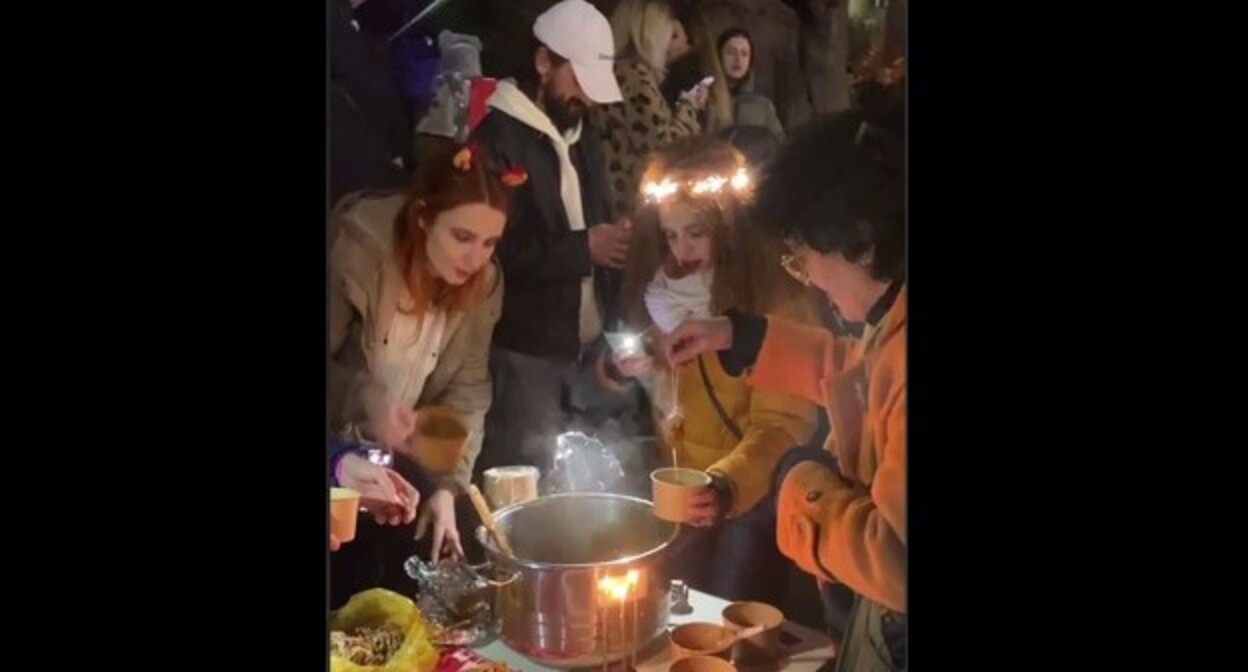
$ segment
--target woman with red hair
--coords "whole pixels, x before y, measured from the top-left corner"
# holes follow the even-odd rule
[[[395,468],[412,472],[409,443],[413,433],[415,408],[435,405],[449,407],[470,430],[468,445],[453,471],[439,474],[419,473],[409,477],[431,489],[417,522],[417,539],[432,525],[432,559],[463,553],[456,525],[454,497],[467,485],[481,444],[483,419],[492,398],[488,369],[489,342],[502,305],[503,275],[492,257],[504,228],[510,188],[525,179],[521,168],[498,166],[479,149],[448,144],[427,159],[409,194],[366,193],[349,196],[331,214],[333,236],[329,264],[330,375],[329,409],[332,432],[363,437],[395,451]]]

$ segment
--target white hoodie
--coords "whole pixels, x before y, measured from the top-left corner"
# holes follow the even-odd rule
[[[579,175],[570,157],[570,147],[580,139],[582,124],[564,134],[559,133],[550,119],[536,104],[510,81],[501,80],[487,103],[489,107],[497,110],[523,123],[546,136],[555,150],[560,163],[560,192],[570,229],[577,232],[586,228],[581,198]],[[594,290],[592,273],[582,280],[581,302],[579,314],[580,330],[580,342],[587,343],[592,341],[602,332],[601,317]]]

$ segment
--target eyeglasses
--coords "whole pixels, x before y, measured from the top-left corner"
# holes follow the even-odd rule
[[[782,267],[798,282],[808,287],[811,286],[809,275],[806,270],[804,262],[801,258],[793,254],[782,254],[780,260]]]

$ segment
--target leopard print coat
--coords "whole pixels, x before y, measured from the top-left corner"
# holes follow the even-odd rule
[[[614,69],[623,97],[623,102],[593,107],[591,120],[594,128],[601,135],[614,217],[631,216],[639,202],[639,183],[649,154],[680,138],[701,133],[696,110],[690,102],[681,98],[674,106],[669,106],[660,90],[661,79],[654,69],[637,58],[625,57],[617,60]]]

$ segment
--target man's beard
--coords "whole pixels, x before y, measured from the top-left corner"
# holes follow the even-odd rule
[[[587,111],[587,107],[579,99],[571,98],[559,100],[549,86],[544,95],[545,111],[558,131],[562,133],[574,128],[581,122]]]

